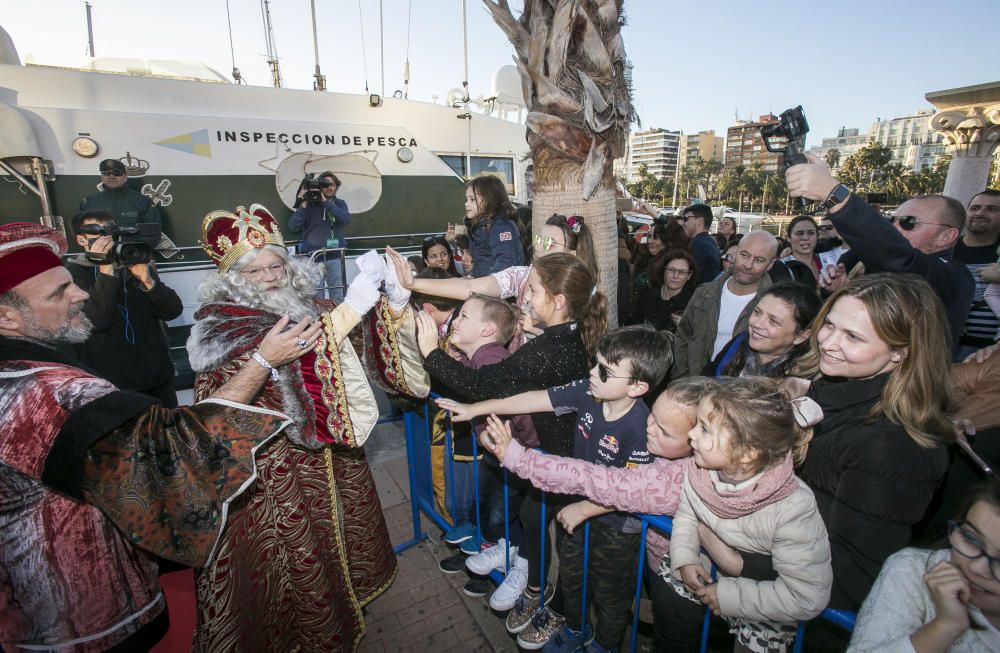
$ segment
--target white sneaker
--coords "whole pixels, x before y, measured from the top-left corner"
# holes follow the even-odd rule
[[[467,569],[474,573],[482,575],[486,575],[495,569],[503,571],[506,565],[506,543],[504,538],[500,538],[496,545],[469,557],[465,561]],[[517,546],[510,546],[510,558],[512,562],[516,560]]]
[[[502,612],[513,608],[517,600],[525,590],[528,580],[528,559],[517,556],[514,565],[507,573],[506,577],[490,597],[489,604],[495,610]]]

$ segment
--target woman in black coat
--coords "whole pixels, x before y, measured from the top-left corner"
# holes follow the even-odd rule
[[[649,266],[649,285],[641,291],[636,306],[634,324],[648,323],[658,330],[666,330],[673,333],[698,283],[697,272],[693,258],[688,251],[675,249],[662,254],[652,261]]]
[[[945,412],[950,404],[948,328],[943,306],[928,284],[914,275],[874,274],[857,278],[830,297],[815,321],[810,350],[800,368],[807,375],[818,373],[806,394],[824,411],[798,475],[813,491],[830,536],[834,581],[830,607],[856,610],[867,594],[887,557],[909,544],[913,525],[922,519],[948,466],[947,447],[955,438]]]

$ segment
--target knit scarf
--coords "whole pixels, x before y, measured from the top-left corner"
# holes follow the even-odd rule
[[[741,377],[750,377],[754,376],[767,377],[775,377],[780,375],[775,373],[778,368],[786,363],[790,355],[789,353],[780,356],[768,363],[761,363],[759,353],[747,347],[747,357],[743,369],[740,374]]]
[[[692,458],[689,462],[687,477],[695,492],[714,514],[725,519],[735,519],[749,514],[789,496],[799,487],[794,474],[792,455],[790,451],[782,462],[765,470],[753,483],[733,492],[721,492],[716,488],[717,472],[698,467]]]

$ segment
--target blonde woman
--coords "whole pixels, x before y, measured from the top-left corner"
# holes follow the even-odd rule
[[[813,380],[806,394],[822,407],[824,418],[816,427],[807,457],[797,473],[813,490],[830,535],[834,575],[831,608],[858,609],[887,558],[910,542],[911,529],[923,516],[948,466],[947,445],[953,441],[953,431],[945,413],[951,399],[949,384],[950,346],[943,304],[925,281],[915,275],[874,274],[857,278],[829,298],[814,322],[810,350],[803,360],[799,371]]]

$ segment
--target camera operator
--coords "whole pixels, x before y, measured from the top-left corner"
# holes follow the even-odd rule
[[[134,390],[158,399],[165,407],[172,408],[178,406],[174,384],[174,369],[170,356],[164,321],[175,319],[182,314],[183,306],[178,294],[160,281],[152,263],[141,263],[125,266],[114,262],[110,256],[115,244],[112,236],[81,233],[85,225],[107,226],[114,223],[111,215],[103,211],[80,212],[72,218],[71,225],[77,242],[86,252],[66,262],[66,266],[76,284],[90,295],[83,312],[95,326],[92,335],[84,342],[74,346],[80,361],[120,388]]]
[[[351,223],[351,216],[346,202],[336,196],[342,183],[332,171],[325,171],[314,179],[308,175],[299,189],[297,208],[288,221],[291,232],[303,233],[299,253],[310,253],[323,248],[330,250],[345,248],[344,226]],[[344,297],[344,282],[341,269],[342,252],[329,252],[322,257],[326,262],[326,275],[327,297],[340,303]],[[322,290],[316,294],[322,296]]]

